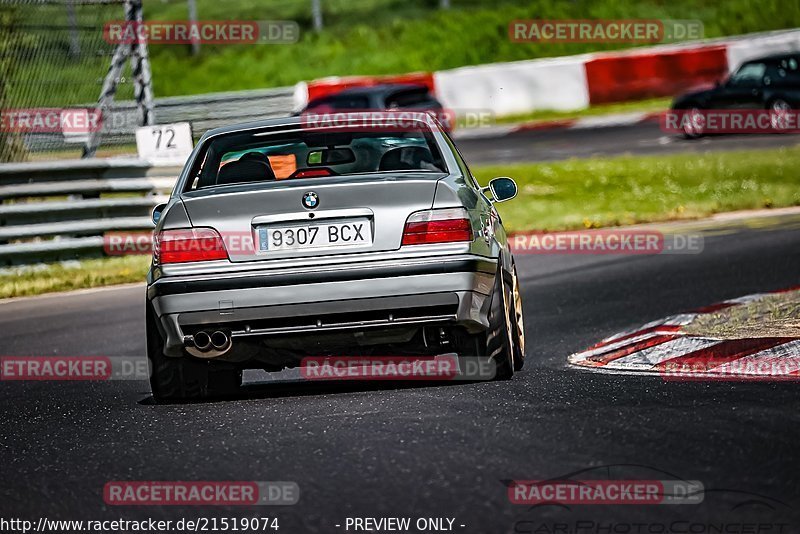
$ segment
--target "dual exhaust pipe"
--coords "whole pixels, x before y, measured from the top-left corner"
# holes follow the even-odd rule
[[[219,329],[214,331],[200,331],[193,336],[191,344],[187,344],[187,351],[194,356],[202,358],[214,358],[222,355],[228,351],[232,345],[232,341],[230,335],[225,331]]]

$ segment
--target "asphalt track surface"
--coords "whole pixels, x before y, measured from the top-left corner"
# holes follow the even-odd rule
[[[458,145],[467,161],[473,164],[483,164],[537,161],[551,161],[575,158],[586,158],[600,156],[633,155],[651,155],[756,149],[767,149],[800,144],[800,135],[786,134],[753,134],[709,136],[696,140],[687,140],[673,134],[664,133],[657,122],[650,121],[629,125],[579,129],[560,128],[556,129],[520,131],[499,137],[467,139],[458,139]]]
[[[509,382],[419,385],[276,382],[250,374],[243,399],[180,405],[154,405],[145,381],[87,382],[0,382],[0,518],[117,519],[271,516],[279,519],[282,532],[343,532],[346,517],[455,517],[455,532],[556,532],[557,523],[588,528],[561,532],[650,532],[689,531],[689,525],[740,525],[746,521],[770,526],[761,532],[800,532],[800,397],[797,383],[666,382],[659,377],[594,373],[566,366],[566,356],[614,332],[653,319],[741,295],[797,285],[800,281],[800,226],[796,217],[791,223],[707,232],[702,254],[638,256],[518,256],[529,340],[526,369]],[[144,350],[143,285],[0,303],[3,355],[142,355]],[[587,469],[582,478],[701,480],[706,490],[702,504],[663,506],[523,506],[509,503],[504,480],[564,478]],[[273,480],[298,482],[301,492],[300,503],[286,507],[213,508],[105,506],[102,486],[112,480]]]

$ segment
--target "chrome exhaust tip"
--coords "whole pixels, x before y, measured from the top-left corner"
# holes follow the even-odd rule
[[[212,341],[211,337],[207,332],[201,331],[194,335],[193,341],[194,345],[199,351],[204,352],[209,351],[212,347]]]
[[[214,331],[199,331],[190,338],[185,341],[185,350],[192,356],[203,359],[213,359],[224,355],[232,348],[232,340],[228,332],[220,330]]]
[[[227,333],[219,330],[214,332],[210,336],[210,342],[214,349],[218,351],[225,351],[231,346],[231,341]]]

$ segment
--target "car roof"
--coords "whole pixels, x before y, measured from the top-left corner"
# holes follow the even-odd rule
[[[354,96],[380,94],[389,94],[397,91],[406,90],[416,90],[421,89],[428,90],[427,86],[420,84],[378,84],[378,85],[350,87],[340,91],[320,98],[343,96]]]
[[[291,116],[289,117],[283,117],[244,122],[232,124],[216,128],[206,131],[198,142],[198,146],[203,141],[211,137],[215,137],[224,134],[266,128],[274,128],[275,131],[279,131],[285,127],[292,126],[300,126],[305,118],[298,116]],[[375,112],[363,112],[351,113],[341,112],[337,113],[337,117],[341,118],[345,115],[352,115],[354,119],[360,118],[363,119],[365,115],[374,115],[377,117],[386,117],[386,111],[377,111]],[[424,121],[428,126],[432,126],[431,122]],[[406,117],[405,120],[413,120],[413,118]]]
[[[800,54],[796,53],[785,53],[781,54],[773,54],[756,58],[749,59],[742,64],[765,62],[769,62],[778,61],[786,59],[793,59],[800,60]]]

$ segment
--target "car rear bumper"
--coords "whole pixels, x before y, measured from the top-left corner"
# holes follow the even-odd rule
[[[234,336],[295,334],[416,324],[455,323],[474,331],[486,329],[487,300],[497,268],[497,260],[473,255],[458,255],[438,258],[373,261],[321,268],[283,269],[277,272],[262,271],[223,276],[201,275],[162,278],[149,285],[147,294],[166,335],[165,354],[180,356],[188,332],[199,329],[199,325],[230,326]]]

